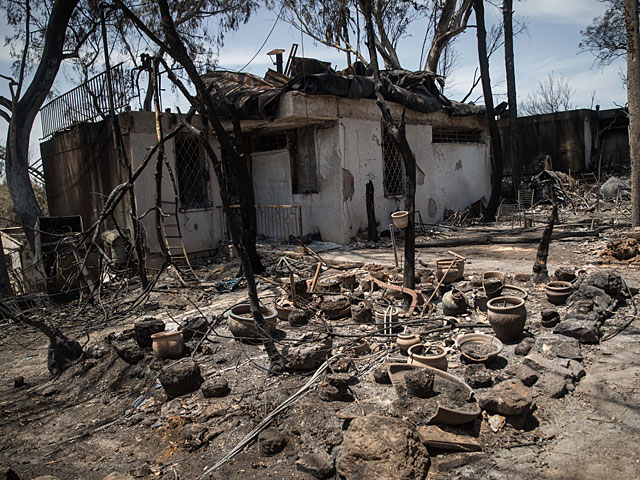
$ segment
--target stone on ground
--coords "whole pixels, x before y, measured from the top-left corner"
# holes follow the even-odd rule
[[[319,336],[314,334],[306,334],[299,340],[301,344],[299,346],[291,347],[283,351],[287,368],[295,370],[315,370],[331,355],[332,343],[331,339],[326,333]]]
[[[313,453],[302,456],[295,464],[297,469],[301,471],[309,474],[318,479],[324,479],[332,476],[335,472],[334,460],[330,455],[323,451],[318,451]]]
[[[151,348],[152,344],[151,335],[165,331],[165,325],[163,321],[154,317],[145,317],[134,322],[134,332],[136,341],[141,348]]]
[[[481,408],[490,412],[507,416],[527,413],[531,410],[533,399],[530,390],[519,380],[518,379],[507,380],[497,385],[487,392],[479,395],[478,401]]]
[[[288,442],[287,436],[283,432],[272,430],[267,430],[260,434],[259,443],[259,449],[261,454],[267,456],[271,456],[281,452],[286,446]]]
[[[473,388],[483,388],[490,387],[493,383],[493,379],[491,374],[486,367],[482,364],[468,364],[464,369],[464,379],[467,384]]]
[[[531,337],[526,337],[521,340],[521,342],[516,346],[514,351],[516,355],[520,355],[523,356],[528,354],[535,343],[535,339]]]
[[[181,361],[162,370],[159,376],[159,380],[164,389],[166,394],[170,397],[176,397],[197,390],[203,382],[198,364],[191,359],[186,361]]]
[[[600,336],[600,332],[596,324],[588,320],[583,320],[575,318],[569,318],[557,324],[554,330],[554,333],[578,339],[580,343],[591,344],[598,343]]]
[[[225,378],[221,377],[217,377],[206,380],[202,385],[201,388],[204,398],[223,397],[229,394],[230,390],[228,382]]]

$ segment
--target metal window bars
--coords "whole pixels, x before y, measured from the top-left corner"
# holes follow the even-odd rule
[[[209,172],[203,160],[203,151],[199,138],[194,135],[181,135],[176,137],[175,142],[175,153],[176,169],[180,201],[180,208],[185,210],[210,207],[211,203],[209,199],[208,186]]]
[[[383,125],[383,142],[382,146],[383,160],[383,174],[384,196],[400,196],[405,194],[405,177],[403,160],[395,140],[389,131]]]
[[[49,102],[40,109],[43,139],[79,123],[90,122],[99,117],[105,118],[109,111],[109,101],[107,93],[107,76],[106,71],[97,75],[80,85]],[[128,82],[125,73],[124,62],[111,67],[114,101],[114,108],[118,111],[129,105],[133,90],[130,82]]]
[[[263,240],[273,242],[282,242],[291,244],[298,243],[303,244],[302,213],[301,205],[255,205],[256,215],[256,227],[258,240]],[[224,213],[219,205],[222,223],[225,229],[224,234],[225,240],[229,240],[230,236]],[[231,208],[233,212],[239,212],[239,205],[232,205]]]

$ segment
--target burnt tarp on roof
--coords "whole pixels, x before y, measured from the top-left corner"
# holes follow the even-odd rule
[[[212,87],[212,91],[218,91],[218,106],[224,114],[230,114],[233,109],[243,118],[259,118],[274,119],[281,95],[290,91],[297,91],[312,95],[327,95],[342,98],[357,99],[364,98],[375,99],[375,86],[373,77],[356,75],[342,75],[330,70],[324,73],[300,75],[295,77],[285,84],[260,78],[250,74],[220,71],[214,71],[203,76],[203,80]],[[438,77],[430,72],[412,72],[401,70],[381,72],[382,94],[386,100],[398,103],[418,112],[431,113],[443,109],[453,116],[460,116],[484,114],[484,108],[450,101],[440,91],[437,85]]]

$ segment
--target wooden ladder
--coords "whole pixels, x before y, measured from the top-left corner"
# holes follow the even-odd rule
[[[188,258],[184,245],[179,222],[177,201],[167,201],[163,200],[161,204],[174,207],[166,209],[169,211],[163,211],[161,218],[162,235],[169,255],[169,259],[176,269],[179,281],[186,287],[200,286],[200,281],[193,269]]]

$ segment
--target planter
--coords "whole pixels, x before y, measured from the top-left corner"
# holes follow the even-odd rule
[[[409,361],[407,363],[420,366],[429,366],[444,371],[446,371],[448,367],[448,363],[445,349],[439,346],[433,345],[429,345],[420,343],[412,346],[408,349]]]
[[[229,315],[229,329],[234,336],[239,339],[254,340],[264,338],[267,334],[271,334],[275,329],[277,313],[275,309],[267,307],[261,306],[260,309],[263,315],[267,332],[259,332],[251,313],[249,304],[240,304],[230,310]]]
[[[442,303],[444,315],[455,316],[463,313],[467,311],[467,302],[465,296],[460,290],[454,289],[443,295]]]
[[[395,226],[399,229],[403,229],[407,227],[408,225],[408,219],[409,215],[408,211],[399,211],[391,214],[391,217]]]
[[[501,341],[494,336],[478,333],[471,333],[469,334],[463,334],[458,336],[455,341],[455,345],[460,351],[462,356],[472,362],[485,362],[497,356],[503,349],[503,345]]]
[[[359,356],[370,353],[370,346],[368,342],[364,339],[361,339],[357,341],[357,342],[352,348],[351,346],[351,351],[353,355]]]
[[[421,340],[420,336],[416,334],[398,334],[396,342],[397,346],[400,348],[401,352],[406,354],[408,349],[414,345],[419,344]]]
[[[411,369],[422,368],[434,376],[434,392],[453,391],[458,391],[464,393],[471,400],[473,391],[470,386],[465,383],[457,377],[435,368],[424,365],[417,365],[398,363],[392,363],[388,365],[389,378],[394,386],[405,385],[404,374]],[[474,420],[480,415],[481,411],[476,400],[468,401],[466,406],[460,406],[458,402],[453,401],[445,395],[444,397],[436,396],[437,407],[436,414],[427,422],[433,424],[460,425]]]
[[[482,282],[483,288],[486,294],[489,299],[497,297],[501,294],[505,284],[505,277],[503,272],[495,271],[489,271],[483,273]]]
[[[549,302],[555,305],[559,305],[564,304],[567,298],[572,294],[573,290],[572,283],[565,281],[553,281],[548,283],[545,287],[545,291],[547,298]]]
[[[182,331],[175,332],[162,332],[151,335],[153,353],[159,358],[164,359],[178,358],[183,354],[184,346]]]
[[[439,281],[443,279],[442,283],[452,283],[462,278],[464,274],[464,266],[465,260],[460,258],[444,258],[436,261],[436,277]],[[449,269],[448,273],[445,275],[446,270]]]
[[[526,315],[525,300],[519,297],[507,296],[500,296],[487,301],[488,319],[496,335],[502,342],[509,343],[519,341],[526,322]]]

